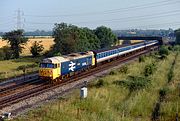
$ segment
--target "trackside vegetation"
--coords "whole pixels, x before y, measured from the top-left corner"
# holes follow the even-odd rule
[[[13,78],[18,76],[24,74],[23,70],[25,69],[25,74],[32,73],[38,71],[39,65],[38,67],[40,60],[43,58],[39,57],[34,58],[28,57],[25,57],[21,58],[8,60],[0,61],[0,68],[1,66],[0,73],[0,81],[2,81],[8,78],[12,78],[13,76]]]
[[[178,51],[172,50],[170,51],[168,50],[169,53],[165,59],[161,59],[159,53],[157,53],[152,56],[144,56],[144,61],[136,61],[130,64],[126,65],[121,68],[111,71],[110,74],[95,80],[88,86],[88,97],[85,99],[79,99],[79,90],[75,90],[72,95],[62,97],[57,101],[51,103],[28,112],[27,116],[18,117],[15,121],[44,121],[48,120],[57,121],[77,121],[81,120],[86,121],[134,121],[138,120],[145,121],[161,120],[168,121],[172,121],[178,118],[180,109],[180,56]],[[169,82],[168,74],[173,72],[173,75]],[[148,66],[148,70],[152,70],[154,72],[148,71],[147,70],[148,76],[145,75],[145,71]]]

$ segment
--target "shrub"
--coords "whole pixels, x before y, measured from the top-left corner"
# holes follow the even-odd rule
[[[35,57],[39,55],[40,55],[40,54],[43,50],[44,49],[43,45],[40,44],[42,41],[39,42],[35,41],[32,46],[30,51],[33,56]]]
[[[5,46],[1,48],[0,51],[0,60],[7,60],[12,59],[13,55],[12,50],[9,48],[11,47]]]
[[[121,73],[125,73],[125,75],[128,71],[128,66],[125,65],[123,66],[119,69],[120,74]]]
[[[159,50],[159,54],[161,57],[161,59],[165,59],[168,54],[169,56],[169,52],[167,48],[168,47],[162,46],[161,46]]]
[[[169,91],[169,88],[168,87],[164,87],[159,90],[160,101],[163,101],[164,100],[166,96]]]
[[[139,62],[145,62],[145,57],[144,56],[140,56],[139,58]]]
[[[151,63],[151,64],[146,65],[144,71],[144,76],[146,77],[153,74],[156,69],[156,67],[155,63]]]
[[[118,73],[114,70],[113,70],[108,74],[111,75],[116,75]]]
[[[99,87],[97,88],[104,86],[108,84],[108,83],[103,80],[104,79],[99,79],[97,83],[96,82],[96,87]]]
[[[134,91],[140,90],[145,88],[150,84],[150,80],[146,79],[148,78],[137,76],[128,76],[128,79],[123,81],[114,81],[113,83],[117,85],[123,86],[129,89],[130,93]]]

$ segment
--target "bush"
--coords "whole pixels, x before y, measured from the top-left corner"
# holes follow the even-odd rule
[[[128,66],[125,65],[123,66],[119,69],[120,74],[121,73],[122,73],[126,74],[128,71]]]
[[[42,41],[39,42],[35,41],[32,46],[30,51],[33,56],[35,57],[39,55],[40,55],[40,54],[43,50],[44,48],[42,44],[41,46],[41,43]]]
[[[140,90],[145,88],[150,84],[150,80],[146,79],[148,78],[137,76],[129,76],[127,80],[121,81],[114,81],[113,83],[117,85],[123,86],[129,89],[130,93],[134,91]]]
[[[165,59],[167,56],[168,54],[169,56],[169,52],[167,47],[165,46],[161,46],[159,50],[159,54],[161,57],[161,59]]]
[[[116,75],[117,73],[117,71],[113,70],[108,74],[111,75]]]
[[[144,76],[146,77],[153,74],[156,69],[156,67],[155,63],[151,63],[151,64],[146,65],[144,71]]]
[[[5,46],[1,48],[0,51],[0,60],[7,60],[12,59],[13,55],[11,48],[7,46]]]
[[[145,62],[145,57],[144,56],[140,56],[139,58],[139,62]]]
[[[102,87],[109,84],[102,79],[99,79],[97,83],[96,82],[96,87],[99,87],[97,88]]]
[[[168,87],[164,87],[159,90],[160,101],[163,101],[164,100],[166,96],[169,91],[169,88]]]
[[[174,51],[180,51],[180,45],[176,45],[175,47],[174,45]]]

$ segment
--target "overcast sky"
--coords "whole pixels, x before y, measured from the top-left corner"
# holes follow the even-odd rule
[[[163,29],[174,28],[172,29],[180,28],[180,0],[0,0],[0,31],[7,31],[11,30],[16,29],[17,25],[17,19],[18,9],[20,9],[20,20],[21,20],[20,24],[25,31],[32,31],[37,29],[42,30],[50,30],[54,27],[54,23],[59,23],[63,22],[76,25],[82,27],[88,27],[92,29],[102,25],[109,27],[114,30],[121,29],[132,29],[130,28],[139,29]]]

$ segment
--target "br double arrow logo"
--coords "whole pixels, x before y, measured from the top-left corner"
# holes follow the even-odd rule
[[[71,61],[69,65],[69,70],[71,71],[75,71],[73,70],[77,67],[75,67],[75,63],[74,63]]]

